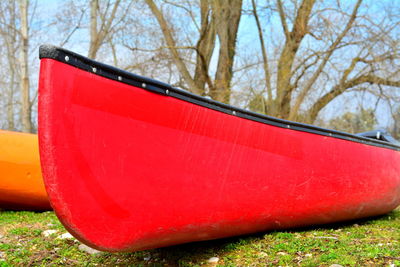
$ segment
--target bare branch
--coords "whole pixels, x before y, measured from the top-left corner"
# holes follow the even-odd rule
[[[201,94],[201,89],[196,87],[197,86],[180,56],[176,47],[176,43],[171,33],[171,30],[166,21],[162,13],[155,4],[152,0],[146,0],[147,5],[149,6],[152,12],[155,16],[159,24],[164,37],[172,55],[172,57],[176,65],[183,77],[186,83],[187,83],[194,93]]]
[[[88,55],[88,57],[92,58],[96,58],[97,53],[102,44],[104,43],[107,37],[111,32],[111,27],[115,19],[116,13],[120,3],[120,0],[116,0],[114,4],[110,15],[106,15],[111,4],[109,0],[106,9],[103,15],[100,11],[99,0],[91,0],[90,4],[91,8],[90,15],[90,45]],[[101,19],[101,25],[99,29],[98,28],[97,21],[99,14]]]
[[[281,0],[277,0],[277,4],[280,18],[282,27],[286,38],[288,41],[291,37],[290,32],[289,32],[286,20],[286,17]]]
[[[269,104],[271,104],[273,99],[272,96],[271,77],[269,67],[268,57],[264,40],[262,29],[257,11],[257,7],[255,1],[256,0],[252,0],[253,13],[256,23],[259,37],[262,55],[263,61],[263,67],[265,78],[265,84],[266,82],[268,100]]]
[[[296,116],[299,109],[305,97],[312,87],[319,76],[322,70],[325,68],[326,64],[339,44],[346,35],[351,28],[357,16],[357,13],[362,1],[363,0],[358,0],[348,21],[343,31],[338,35],[336,39],[331,45],[328,50],[317,69],[314,73],[312,77],[309,79],[297,98],[294,105],[291,109],[288,119],[291,120]]]
[[[81,28],[81,23],[85,14],[86,10],[84,8],[81,12],[80,17],[79,17],[77,25],[68,33],[66,37],[60,44],[61,47],[63,47],[70,39],[76,31],[80,28]]]
[[[283,117],[289,117],[290,107],[291,95],[294,88],[290,83],[292,72],[293,63],[301,42],[308,31],[308,24],[311,11],[315,3],[315,0],[303,0],[297,13],[294,22],[293,28],[290,34],[290,38],[286,38],[286,40],[279,59],[277,74],[277,104],[275,108],[276,109],[273,115]]]
[[[310,116],[310,122],[315,121],[319,112],[331,101],[338,96],[345,92],[346,90],[365,83],[382,85],[394,87],[400,87],[400,81],[395,81],[384,78],[371,74],[363,75],[354,78],[342,83],[335,86],[328,92],[321,97],[314,103],[309,112]]]

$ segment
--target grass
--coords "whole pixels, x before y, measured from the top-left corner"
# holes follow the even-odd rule
[[[270,232],[205,242],[200,242],[165,248],[131,253],[103,253],[92,255],[78,249],[79,242],[72,239],[60,239],[56,237],[66,232],[52,211],[43,213],[0,211],[0,267],[13,266],[158,266],[329,266],[333,264],[340,264],[344,266],[400,266],[400,208],[386,215],[372,219],[342,224],[337,224],[314,228]],[[55,234],[45,237],[42,232],[46,230],[58,230]],[[219,257],[218,263],[208,263],[207,260],[212,257]]]

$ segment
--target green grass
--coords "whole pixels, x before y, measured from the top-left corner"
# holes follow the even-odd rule
[[[346,266],[400,266],[400,209],[381,217],[342,224],[337,224],[320,227],[261,233],[252,235],[204,242],[200,242],[165,248],[131,253],[104,253],[91,255],[78,249],[79,242],[72,240],[61,240],[56,237],[66,232],[57,219],[53,212],[36,213],[32,212],[20,212],[0,211],[0,267],[16,266],[135,266],[260,266],[329,266],[334,263]],[[41,232],[52,229],[57,230],[56,234],[46,237]],[[220,257],[217,264],[207,263],[209,257]]]

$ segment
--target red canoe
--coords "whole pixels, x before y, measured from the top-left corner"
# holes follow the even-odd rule
[[[41,65],[39,91],[39,136],[41,163],[46,186],[52,206],[64,226],[77,238],[88,245],[105,251],[134,251],[195,241],[213,239],[267,230],[328,223],[384,214],[392,210],[400,204],[400,146],[377,132],[376,139],[339,132],[273,118],[240,109],[182,91],[160,82],[138,76],[94,61],[66,50],[50,46],[41,46],[40,51]]]

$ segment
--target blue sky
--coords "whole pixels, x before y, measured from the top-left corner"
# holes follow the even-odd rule
[[[259,51],[259,43],[256,30],[256,26],[253,18],[249,16],[243,16],[241,20],[240,28],[239,32],[240,38],[238,45],[242,52],[249,53],[249,55],[255,51]],[[361,100],[365,106],[373,107],[375,103],[371,96],[365,95],[363,99],[355,98],[353,94],[349,94],[339,98],[326,108],[323,113],[327,117],[331,117],[337,115],[339,110],[345,110],[354,111],[354,106],[358,106]],[[63,6],[64,1],[60,0],[38,0],[38,11],[42,15],[37,26],[41,27],[50,21],[54,19],[57,13],[62,16],[60,12],[60,7]],[[80,29],[76,31],[71,40],[65,47],[81,54],[86,55],[88,49],[89,37],[87,29]],[[65,36],[59,36],[53,26],[49,32],[49,28],[40,30],[41,34],[38,39],[43,42],[58,45]],[[382,126],[390,124],[391,118],[388,116],[389,112],[387,105],[382,102],[378,105],[377,114],[379,118],[379,122]],[[365,6],[362,12],[373,14],[377,17],[381,15],[380,8],[381,2],[377,2],[369,0],[365,2]],[[273,32],[265,32],[266,35],[277,36],[282,36],[282,30],[279,22],[279,18],[276,16],[271,18],[270,27],[265,30],[272,29]],[[355,1],[342,1],[346,4],[352,7]],[[245,0],[245,5],[249,5],[249,1]],[[216,65],[216,60],[214,60],[214,65]],[[391,1],[382,1],[386,3]]]

